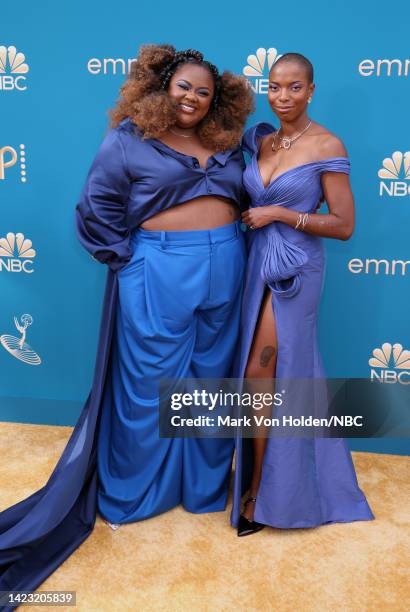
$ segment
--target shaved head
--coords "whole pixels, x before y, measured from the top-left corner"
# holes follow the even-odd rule
[[[307,78],[309,83],[313,83],[313,79],[314,73],[313,66],[307,58],[301,54],[297,53],[287,53],[279,57],[277,61],[272,65],[271,71],[280,64],[285,63],[297,63],[306,73]]]

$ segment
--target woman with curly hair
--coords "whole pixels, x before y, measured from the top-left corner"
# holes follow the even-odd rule
[[[164,378],[229,377],[238,331],[245,253],[240,225],[240,207],[245,194],[242,184],[243,158],[239,144],[244,123],[253,106],[253,96],[245,78],[224,71],[222,75],[195,50],[178,52],[170,45],[149,45],[142,47],[112,115],[112,125],[92,165],[77,208],[77,228],[80,241],[95,259],[109,267],[93,388],[68,443],[48,483],[42,489],[0,515],[0,590],[34,589],[92,532],[97,510],[112,527],[154,516],[182,503],[186,510],[196,513],[220,511],[226,507],[234,441],[223,439],[160,439],[158,428],[159,380]]]

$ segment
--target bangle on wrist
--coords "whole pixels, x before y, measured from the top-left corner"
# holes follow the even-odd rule
[[[309,213],[299,213],[298,216],[297,222],[295,226],[295,229],[305,230],[304,229],[309,219]]]
[[[295,224],[295,229],[298,229],[302,221],[303,217],[302,213],[299,213],[298,216],[296,226]]]

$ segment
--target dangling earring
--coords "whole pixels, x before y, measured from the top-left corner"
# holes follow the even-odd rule
[[[309,97],[307,101],[309,105],[311,103],[312,99],[312,97]]]

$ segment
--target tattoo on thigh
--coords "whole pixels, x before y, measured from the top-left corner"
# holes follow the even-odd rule
[[[275,354],[275,348],[272,346],[265,346],[262,350],[260,356],[260,366],[262,367],[266,367],[268,366],[271,359]]]

